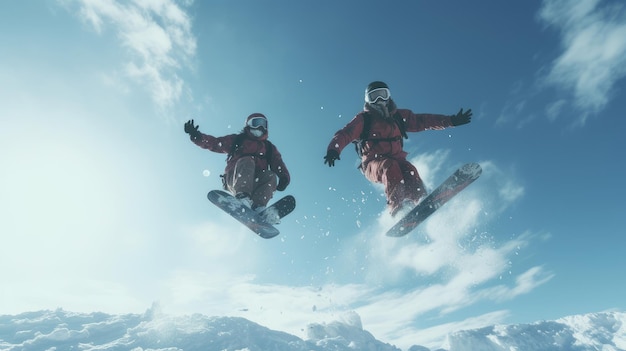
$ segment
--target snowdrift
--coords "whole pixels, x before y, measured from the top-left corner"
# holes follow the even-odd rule
[[[54,311],[42,311],[0,316],[0,351],[82,350],[87,351],[205,351],[209,350],[230,351],[330,351],[401,351],[397,347],[377,340],[368,332],[362,328],[360,317],[354,312],[348,314],[348,318],[326,324],[308,324],[307,329],[307,340],[282,332],[269,329],[243,318],[235,317],[210,317],[198,314],[183,316],[173,316],[161,315],[150,310],[143,314],[112,315],[101,313],[73,313],[59,309]],[[553,321],[545,321],[529,324],[491,326],[479,329],[455,332],[450,334],[446,343],[438,350],[457,351],[473,350],[488,351],[494,350],[539,351],[583,351],[592,350],[615,351],[626,350],[626,312],[604,312],[567,317]],[[406,351],[430,351],[425,346],[414,345]]]

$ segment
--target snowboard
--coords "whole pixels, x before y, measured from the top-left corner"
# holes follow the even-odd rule
[[[282,218],[292,212],[295,208],[295,197],[288,195],[280,199],[260,212],[256,212],[229,193],[221,190],[212,190],[207,194],[208,200],[246,226],[262,238],[268,239],[276,236],[280,233],[273,225],[264,221],[263,216],[265,211],[276,210],[280,218]]]
[[[482,174],[482,169],[478,163],[469,163],[462,166],[458,169],[437,188],[426,197],[413,209],[400,220],[400,221],[387,231],[386,236],[399,237],[406,235],[415,228],[449,200],[477,179]]]

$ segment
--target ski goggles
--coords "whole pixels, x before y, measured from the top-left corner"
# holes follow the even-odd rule
[[[368,103],[374,103],[380,99],[384,101],[386,101],[391,97],[390,90],[387,88],[378,88],[370,91],[371,92],[366,92],[365,97],[365,101]]]
[[[257,129],[262,127],[266,129],[267,129],[267,119],[264,117],[254,117],[250,119],[249,119],[247,123],[247,124],[250,128]]]

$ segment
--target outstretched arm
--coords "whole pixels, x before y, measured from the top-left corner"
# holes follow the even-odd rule
[[[207,149],[214,152],[221,153],[228,153],[231,149],[232,145],[234,141],[235,135],[229,135],[222,137],[214,137],[210,135],[204,134],[199,131],[199,125],[195,125],[194,120],[192,119],[185,123],[184,128],[185,133],[189,134],[192,142],[202,148]]]
[[[189,134],[192,141],[201,138],[201,134],[198,129],[200,125],[196,125],[195,126],[193,118],[185,123],[184,128],[185,133]]]
[[[471,122],[472,113],[471,109],[466,110],[468,111],[463,112],[463,108],[461,108],[459,112],[455,115],[452,115],[451,118],[452,125],[455,126],[466,124]]]
[[[409,110],[398,110],[405,121],[406,125],[406,132],[418,132],[426,130],[437,130],[469,123],[471,119],[472,114],[470,109],[465,112],[464,113],[462,108],[457,114],[453,115],[432,114],[424,113],[416,114]]]
[[[329,167],[334,166],[334,160],[340,160],[339,155],[344,148],[353,141],[359,138],[363,130],[364,121],[361,113],[359,113],[343,128],[336,132],[332,139],[327,147],[327,153],[324,157],[324,163],[329,165]]]

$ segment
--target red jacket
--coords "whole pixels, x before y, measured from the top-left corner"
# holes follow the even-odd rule
[[[336,132],[328,146],[327,151],[333,149],[340,153],[349,144],[353,141],[360,139],[364,126],[364,118],[363,116],[366,112],[370,117],[370,125],[369,134],[363,148],[362,163],[366,163],[376,158],[389,157],[399,159],[405,159],[407,154],[403,149],[401,132],[396,122],[391,118],[385,118],[380,113],[373,109],[370,110],[366,103],[364,110],[360,112],[342,129]],[[426,130],[443,129],[452,126],[451,117],[446,115],[434,114],[416,114],[407,109],[397,109],[395,103],[390,100],[390,115],[394,115],[397,111],[404,121],[406,132],[418,132]],[[384,141],[376,141],[376,139],[387,139]]]
[[[266,137],[258,138],[250,135],[244,131],[244,137],[241,145],[232,156],[227,159],[227,164],[225,169],[225,173],[229,173],[234,167],[238,159],[244,156],[254,156],[257,171],[265,169],[269,169],[276,173],[280,180],[285,184],[290,183],[290,176],[288,170],[283,161],[280,153],[274,145],[266,142]],[[221,137],[216,137],[200,133],[201,137],[191,141],[200,147],[214,152],[227,154],[231,152],[238,134],[232,134]],[[267,154],[266,146],[270,144],[273,149],[271,152],[271,161],[264,156]]]

